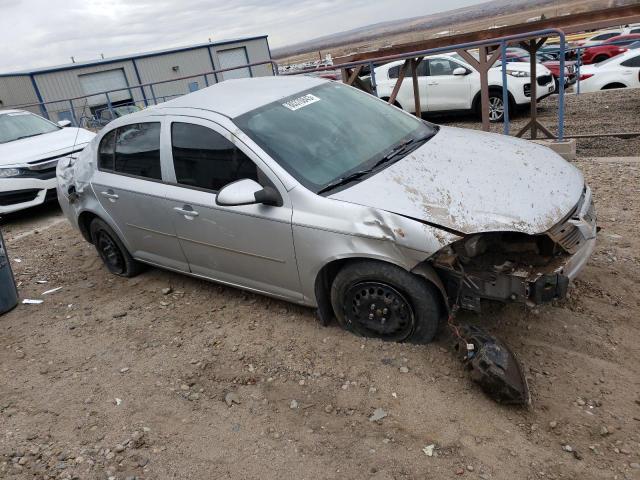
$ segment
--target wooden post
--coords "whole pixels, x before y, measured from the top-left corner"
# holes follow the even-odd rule
[[[490,130],[489,106],[488,72],[487,63],[487,47],[482,45],[479,49],[479,69],[481,84],[481,101],[482,123],[482,128],[485,132]]]
[[[394,104],[400,88],[406,75],[406,73],[411,63],[411,59],[407,59],[401,68],[399,72],[398,78],[388,102],[390,104]]]
[[[412,59],[412,73],[413,87],[415,110],[415,116],[421,119],[421,103],[419,85],[417,71],[418,66],[422,60],[422,57],[416,59]]]
[[[531,39],[529,43],[530,64],[531,94],[531,139],[537,139],[537,58],[536,53],[537,51],[535,39]]]

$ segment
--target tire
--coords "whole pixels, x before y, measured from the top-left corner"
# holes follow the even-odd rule
[[[593,63],[596,64],[606,60],[609,58],[607,55],[598,55],[593,59]]]
[[[331,302],[338,321],[344,329],[360,336],[382,339],[388,341],[424,344],[431,342],[435,336],[444,317],[444,311],[441,295],[435,286],[425,280],[394,265],[382,262],[369,260],[361,260],[346,265],[336,276],[331,287]]]
[[[99,218],[95,218],[90,225],[91,240],[95,247],[104,264],[111,273],[118,276],[129,278],[136,276],[142,271],[142,265],[133,259],[112,228]]]

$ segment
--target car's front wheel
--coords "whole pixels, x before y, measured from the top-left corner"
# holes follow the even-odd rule
[[[95,218],[90,225],[91,239],[103,262],[110,272],[116,275],[124,277],[133,277],[140,273],[142,269],[142,265],[133,259],[112,228],[99,218]]]
[[[504,104],[502,94],[490,93],[489,96],[489,118],[491,122],[500,122],[504,120]]]
[[[444,310],[440,293],[434,286],[425,280],[394,265],[376,261],[363,260],[347,264],[337,275],[332,284],[331,293],[332,305],[337,318],[342,327],[360,336],[378,338],[386,341],[405,342],[420,344],[429,343],[435,336],[442,320]]]

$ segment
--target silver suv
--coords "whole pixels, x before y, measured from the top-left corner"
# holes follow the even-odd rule
[[[590,192],[580,172],[549,149],[520,139],[429,124],[354,88],[316,78],[274,78],[231,80],[116,120],[105,127],[78,157],[65,160],[58,166],[58,198],[70,222],[94,245],[111,273],[127,277],[137,274],[144,263],[314,307],[325,321],[335,316],[342,326],[358,334],[390,340],[424,343],[432,339],[451,305],[479,311],[483,300],[537,304],[565,296],[568,283],[585,264],[594,247],[596,227]]]

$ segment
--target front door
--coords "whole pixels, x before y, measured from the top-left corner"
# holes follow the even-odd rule
[[[465,110],[471,108],[470,87],[470,75],[453,75],[454,70],[461,67],[461,65],[449,59],[440,57],[441,58],[433,58],[428,60],[428,75],[426,79],[426,108],[428,112],[459,110]]]
[[[181,249],[171,221],[166,214],[169,205],[164,195],[166,188],[162,181],[160,153],[160,122],[147,122],[123,126],[110,132],[103,137],[99,146],[98,169],[93,177],[92,186],[102,206],[111,218],[122,239],[133,257],[159,265],[188,272],[188,265]]]
[[[168,206],[167,215],[171,216],[181,245],[193,273],[219,281],[294,300],[302,299],[294,250],[291,221],[292,209],[285,190],[274,175],[266,176],[256,163],[260,160],[249,150],[244,151],[231,141],[232,137],[228,131],[213,122],[177,117],[171,122],[171,149],[175,178],[174,184],[168,186],[167,194]],[[216,205],[216,194],[225,185],[247,177],[265,185],[272,185],[283,194],[283,206],[268,206],[260,204],[228,207]]]

